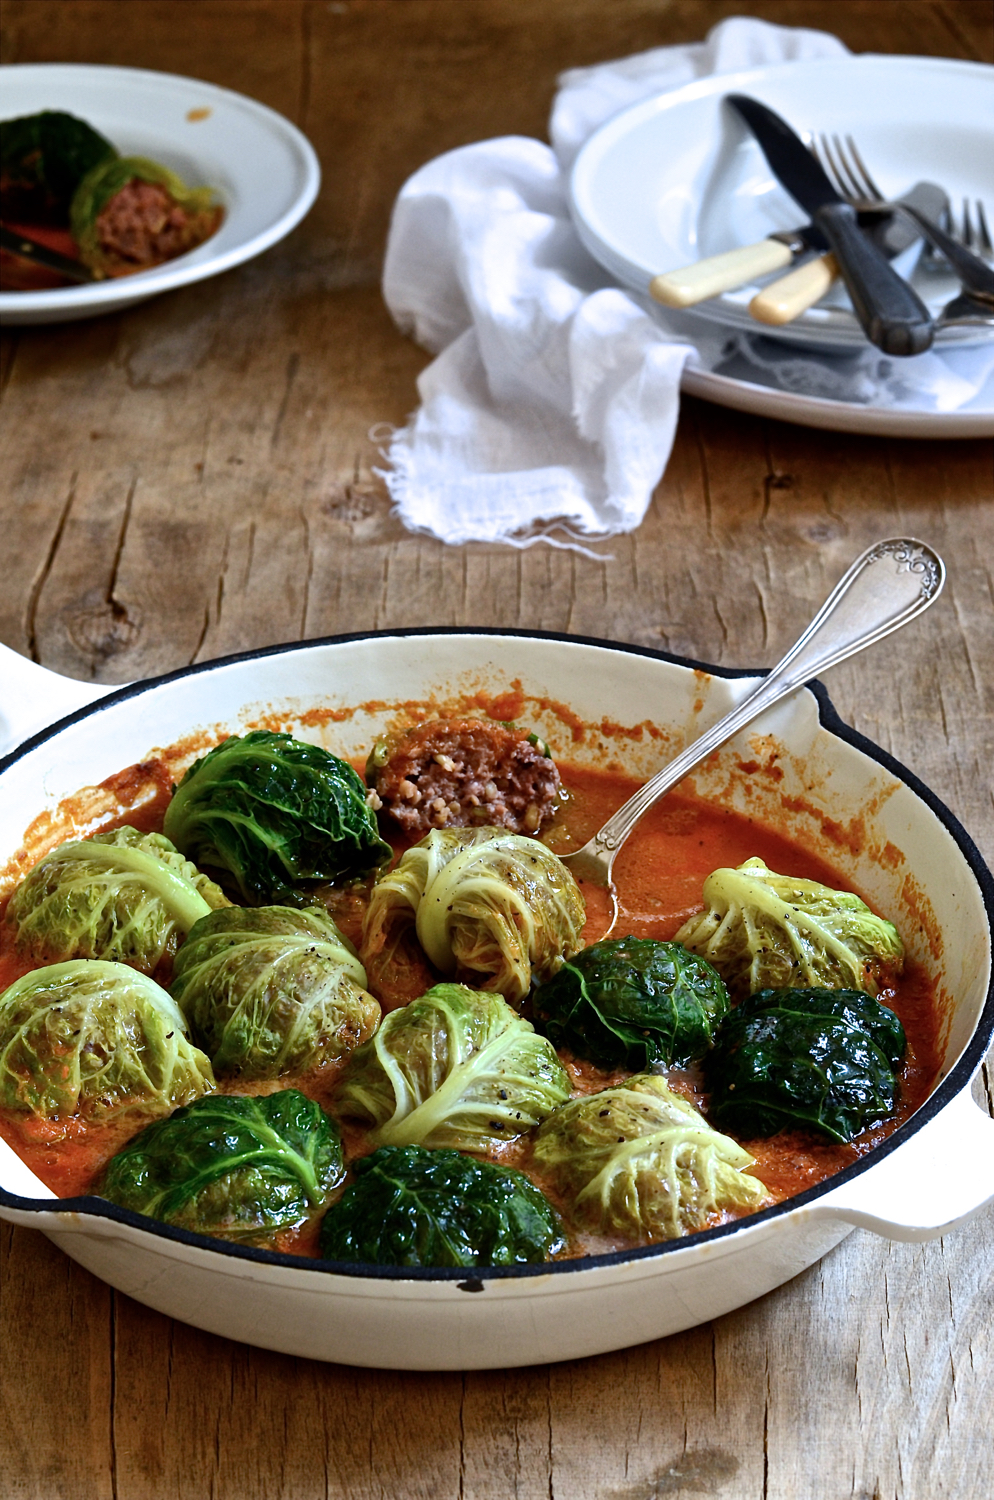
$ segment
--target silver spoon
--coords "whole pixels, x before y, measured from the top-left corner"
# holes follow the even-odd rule
[[[936,322],[936,328],[968,326],[994,326],[994,300],[966,292],[962,292],[946,304]]]
[[[640,788],[581,848],[561,857],[578,880],[607,889],[611,896],[612,916],[605,937],[613,930],[618,918],[617,894],[611,877],[614,859],[644,813],[712,753],[765,711],[821,672],[845,660],[916,618],[939,596],[945,580],[944,561],[927,545],[910,537],[881,540],[857,558],[794,645],[754,691]]]

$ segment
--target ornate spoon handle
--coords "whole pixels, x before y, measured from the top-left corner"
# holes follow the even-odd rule
[[[916,618],[937,598],[944,584],[945,568],[941,558],[928,545],[914,539],[897,538],[878,542],[854,562],[800,637],[752,693],[640,788],[581,849],[563,857],[577,878],[612,890],[611,872],[615,855],[648,809],[716,749],[769,708],[821,672],[849,658]]]

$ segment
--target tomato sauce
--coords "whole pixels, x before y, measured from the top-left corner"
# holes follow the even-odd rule
[[[783,835],[743,815],[680,792],[672,792],[648,813],[619,855],[614,868],[620,916],[612,935],[670,940],[687,918],[702,909],[702,883],[713,870],[757,856],[776,871],[846,889],[847,881],[824,862]],[[750,1171],[766,1185],[772,1201],[782,1201],[818,1183],[866,1153],[920,1106],[936,1084],[941,1066],[940,1027],[933,986],[923,969],[911,962],[901,979],[878,997],[898,1013],[907,1032],[908,1048],[900,1075],[900,1101],[895,1115],[844,1146],[803,1131],[783,1132],[768,1139],[741,1142],[756,1160]],[[105,1163],[142,1125],[87,1127],[82,1121],[24,1121],[0,1115],[0,1133],[42,1181],[61,1197],[87,1193]],[[639,783],[621,773],[561,766],[567,796],[545,839],[559,855],[579,848],[632,793]],[[218,1081],[222,1093],[265,1093],[297,1086],[327,1108],[338,1067],[314,1075],[252,1085],[239,1080]],[[323,892],[336,921],[353,941],[358,941],[369,886]],[[168,778],[162,775],[152,796],[101,825],[106,828],[128,822],[147,831],[159,830],[168,799]],[[587,1062],[563,1055],[575,1097],[615,1085],[629,1076],[622,1070],[605,1074]],[[582,887],[588,910],[583,942],[590,944],[603,935],[609,920],[607,894],[588,885]],[[272,1247],[311,1256],[318,1254],[316,1221],[278,1236]],[[0,923],[0,993],[32,966],[15,953]],[[669,1085],[701,1109],[707,1104],[699,1072],[692,1068],[670,1070]],[[524,1140],[496,1146],[493,1158],[529,1172],[545,1191],[549,1189],[530,1167],[530,1142]],[[347,1162],[375,1149],[362,1128],[346,1120],[341,1133]],[[630,1241],[584,1237],[571,1244],[571,1256],[626,1247]],[[128,772],[121,772],[121,789],[127,802]],[[149,766],[140,768],[147,783]]]
[[[4,248],[0,248],[0,291],[26,291],[45,290],[74,284],[67,277],[35,260],[17,254]],[[20,235],[71,260],[78,260],[79,254],[77,245],[69,230],[44,224],[17,223],[5,219],[2,226],[15,235]]]

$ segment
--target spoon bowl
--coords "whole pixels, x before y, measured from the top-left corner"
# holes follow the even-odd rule
[[[978,326],[994,326],[994,301],[968,292],[962,292],[945,305],[937,321],[937,327],[944,328]]]
[[[579,882],[608,889],[611,900],[611,915],[605,938],[617,923],[618,909],[612,873],[615,856],[645,813],[707,757],[774,704],[793,693],[820,672],[851,657],[914,619],[933,603],[944,585],[945,569],[942,559],[926,544],[908,537],[879,541],[857,558],[796,642],[751,695],[722,718],[640,788],[580,849],[562,856]]]

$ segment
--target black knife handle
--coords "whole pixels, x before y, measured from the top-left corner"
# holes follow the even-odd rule
[[[883,253],[859,228],[855,209],[848,203],[827,203],[813,214],[814,222],[822,229],[835,254],[857,318],[871,342],[890,356],[909,356],[925,352],[933,343],[935,328],[928,310],[909,284],[894,270]]]

